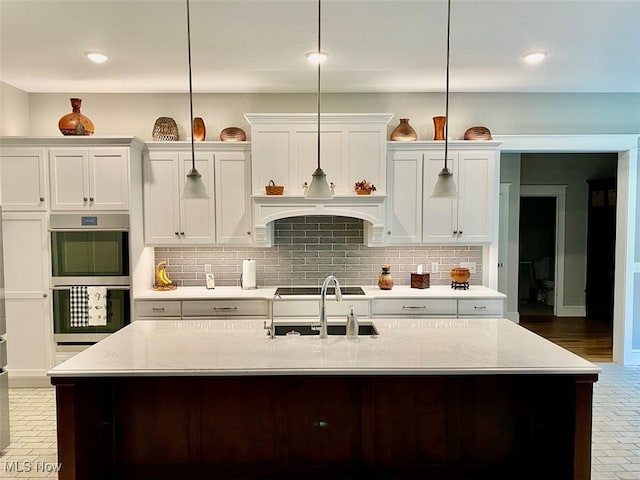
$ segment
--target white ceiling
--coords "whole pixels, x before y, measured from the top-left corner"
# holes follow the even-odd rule
[[[640,92],[640,0],[452,0],[451,65],[451,90],[463,92]],[[186,17],[186,0],[0,0],[0,80],[28,92],[188,92]],[[315,69],[304,59],[304,53],[317,47],[317,0],[191,0],[193,87],[195,92],[315,92]],[[444,90],[446,23],[446,0],[323,0],[322,46],[331,56],[322,68],[322,90],[337,92],[423,92]],[[526,65],[519,56],[536,48],[550,52],[545,62],[536,66]],[[111,59],[101,66],[90,63],[82,54],[89,49],[108,53]]]

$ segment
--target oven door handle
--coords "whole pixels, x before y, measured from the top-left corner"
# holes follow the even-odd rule
[[[85,286],[103,286],[109,290],[130,290],[131,288],[130,286],[126,285],[97,285],[93,284],[89,285],[88,284]],[[70,290],[72,286],[70,285],[66,285],[68,286],[54,286],[50,287],[50,290]]]

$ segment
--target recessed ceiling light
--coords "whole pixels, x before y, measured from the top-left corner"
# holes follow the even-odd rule
[[[107,61],[109,57],[105,54],[99,52],[89,51],[84,53],[92,62],[99,64]]]
[[[539,63],[540,62],[545,59],[547,55],[547,51],[532,51],[526,53],[522,55],[522,59],[528,63],[533,64]]]
[[[305,54],[305,56],[310,63],[315,64],[322,63],[328,58],[328,54],[325,52],[312,51]]]

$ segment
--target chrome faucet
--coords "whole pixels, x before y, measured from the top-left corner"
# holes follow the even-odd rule
[[[326,277],[323,283],[321,291],[320,308],[320,338],[327,338],[328,334],[327,329],[326,302],[326,292],[329,284],[333,281],[335,288],[335,293],[336,301],[341,301],[342,297],[340,288],[339,283],[336,277],[332,275]]]
[[[281,299],[281,294],[275,293],[272,298],[270,304],[270,327],[268,327],[266,321],[264,321],[264,329],[268,330],[268,333],[271,339],[275,339],[275,331],[274,308],[274,301],[277,299]]]

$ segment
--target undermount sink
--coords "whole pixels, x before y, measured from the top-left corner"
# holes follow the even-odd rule
[[[307,336],[318,336],[320,332],[312,327],[313,326],[318,325],[310,323],[298,324],[275,324],[275,335],[278,336],[296,335]],[[359,336],[377,336],[379,333],[374,324],[370,323],[361,323],[359,326]],[[346,324],[331,324],[327,325],[328,335],[346,335]]]

